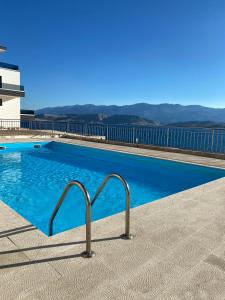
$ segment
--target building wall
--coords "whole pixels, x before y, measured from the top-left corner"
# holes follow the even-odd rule
[[[19,120],[20,118],[20,98],[13,98],[15,99],[7,100],[3,100],[2,105],[1,107],[0,105],[0,119],[15,119]]]
[[[4,68],[0,68],[0,76],[2,76],[2,82],[11,84],[20,85],[20,72],[15,70],[6,69]]]
[[[0,119],[15,119],[19,120],[20,118],[20,98],[16,98],[10,99],[10,98],[5,96],[5,97],[0,96],[0,99],[2,99],[2,106],[0,106]],[[0,75],[2,78],[2,82],[5,83],[11,84],[20,85],[20,72],[18,71],[8,69],[0,68]]]

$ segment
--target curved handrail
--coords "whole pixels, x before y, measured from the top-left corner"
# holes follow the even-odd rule
[[[125,179],[120,175],[116,173],[112,173],[108,175],[107,175],[99,188],[93,198],[91,202],[91,206],[94,204],[99,195],[102,191],[107,183],[111,178],[115,178],[119,180],[122,184],[125,190],[126,196],[126,206],[125,225],[125,233],[121,236],[124,237],[126,239],[132,239],[133,237],[130,233],[130,193],[129,186]]]
[[[94,253],[91,249],[91,203],[89,194],[85,187],[84,188],[83,184],[78,181],[72,181],[68,183],[63,192],[54,209],[49,221],[49,235],[52,236],[53,230],[53,222],[67,194],[71,187],[76,186],[82,191],[84,198],[86,206],[86,251],[82,252],[82,256],[90,258],[94,255]]]

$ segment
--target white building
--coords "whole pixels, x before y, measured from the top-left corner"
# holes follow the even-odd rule
[[[6,63],[0,62],[0,120],[20,120],[20,98],[25,96],[24,87],[20,85],[20,72],[18,66]],[[0,46],[0,54],[6,51],[6,47]],[[6,127],[12,127],[11,125]],[[18,127],[20,126],[15,126]]]

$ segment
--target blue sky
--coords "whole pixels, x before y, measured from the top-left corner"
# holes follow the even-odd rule
[[[199,104],[216,107],[225,107],[225,0],[219,0],[63,0],[30,0],[10,1],[0,0],[1,14],[0,43],[8,47],[8,52],[0,57],[1,61],[19,64],[22,74],[22,82],[25,86],[27,95],[23,102],[23,107],[36,109],[40,107],[91,103],[96,104],[130,104],[138,102],[161,103]]]

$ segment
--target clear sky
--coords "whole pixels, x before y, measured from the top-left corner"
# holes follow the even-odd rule
[[[90,103],[97,104],[130,104],[138,102],[159,103],[164,102],[186,104],[198,104],[217,107],[225,107],[225,0],[63,0],[14,0],[8,1],[0,0],[1,14],[0,43],[8,47],[8,52],[0,57],[1,61],[18,64],[22,73],[22,82],[26,89],[26,97],[23,101],[23,107],[29,108]]]

